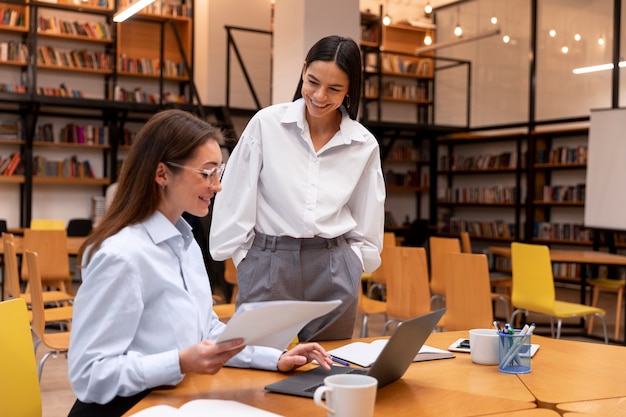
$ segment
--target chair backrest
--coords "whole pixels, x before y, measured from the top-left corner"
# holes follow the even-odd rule
[[[493,322],[493,309],[492,304],[488,261],[486,255],[480,254],[456,253],[447,257],[450,268],[446,290],[446,303],[447,311],[445,315],[445,331],[466,330],[477,328],[492,328]]]
[[[458,238],[451,238],[432,236],[429,239],[430,267],[430,288],[432,294],[446,295],[446,277],[447,273],[446,269],[449,265],[449,253],[461,253],[460,243]]]
[[[514,242],[511,244],[512,276],[511,300],[514,308],[525,309],[537,312],[548,312],[554,309],[555,295],[554,281],[549,249],[547,245],[531,244]]]
[[[31,219],[30,225],[30,229],[37,230],[65,230],[65,222],[60,219]]]
[[[29,289],[31,297],[31,303],[32,317],[31,326],[32,330],[38,338],[43,340],[45,337],[45,315],[43,297],[43,291],[38,254],[34,252],[26,249],[23,253],[28,271],[31,278],[29,282]]]
[[[228,258],[225,262],[224,278],[227,283],[234,285],[231,297],[230,303],[235,303],[238,291],[237,271],[236,267],[232,258]]]
[[[17,257],[13,235],[8,233],[3,233],[2,236],[4,252],[4,266],[5,270],[4,274],[4,278],[6,282],[5,289],[9,298],[19,298],[21,293],[18,268]]]
[[[4,233],[8,232],[8,230],[7,221],[3,219],[0,219],[0,233]]]
[[[38,252],[43,282],[44,280],[47,286],[49,281],[60,281],[70,284],[69,256],[67,248],[67,235],[65,229],[57,230],[41,230],[25,229],[24,232],[22,247],[24,251],[28,250]],[[29,280],[29,271],[23,261],[22,266],[22,280]],[[71,284],[69,288],[65,288],[65,291],[71,291]]]
[[[422,247],[397,247],[388,248],[389,256],[389,264],[386,288],[386,304],[387,314],[390,319],[407,320],[430,312],[430,293],[426,250]]]
[[[386,269],[386,265],[390,262],[387,260],[388,256],[388,249],[396,246],[396,238],[394,233],[389,232],[385,232],[383,239],[383,247],[381,253],[381,263],[379,267],[374,271],[370,275],[370,280],[375,283],[382,284],[386,284],[386,276],[389,273]]]
[[[32,337],[25,301],[20,298],[0,302],[0,376],[0,415],[15,417],[42,417],[42,404]]]
[[[78,218],[76,219],[69,219],[67,227],[67,236],[73,236],[80,237],[87,236],[91,231],[93,227],[92,220],[87,218]]]
[[[461,246],[463,254],[464,253],[472,253],[472,249],[470,237],[469,233],[465,231],[460,233]]]

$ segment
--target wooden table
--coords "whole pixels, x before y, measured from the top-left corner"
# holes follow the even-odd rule
[[[80,247],[86,238],[84,237],[67,237],[67,243],[68,255],[73,256],[77,255]],[[22,247],[23,237],[19,236],[14,236],[15,247],[18,254],[22,254]],[[4,255],[4,245],[0,243],[0,255]]]
[[[583,265],[603,265],[626,266],[626,256],[598,251],[588,250],[578,250],[550,249],[550,257],[552,262],[573,263],[577,263]],[[486,249],[494,255],[511,258],[511,251],[510,247],[501,247],[491,246]],[[581,282],[580,303],[587,304],[586,289],[586,269],[584,266],[581,270]],[[622,344],[626,345],[626,336]],[[625,321],[626,319],[626,309],[625,311]]]
[[[617,398],[613,398],[597,400],[585,401],[560,404],[557,405],[557,410],[567,416],[576,414],[568,414],[571,413],[583,413],[580,415],[593,416],[622,416],[625,414],[626,406],[626,397],[621,397]]]

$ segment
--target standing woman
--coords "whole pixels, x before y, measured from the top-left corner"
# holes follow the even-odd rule
[[[183,211],[202,218],[207,215],[211,198],[221,190],[220,178],[223,167],[220,147],[221,133],[207,123],[182,110],[167,110],[153,116],[139,132],[126,160],[111,207],[80,249],[83,280],[75,299],[68,360],[70,382],[78,399],[70,412],[69,417],[120,416],[157,386],[178,384],[187,372],[215,374],[227,363],[231,366],[289,371],[314,359],[328,370],[331,357],[316,343],[299,345],[287,352],[263,347],[244,347],[242,338],[215,344],[213,341],[226,327],[212,310],[212,295],[202,254],[189,225],[182,217]]]
[[[301,341],[351,338],[354,329],[362,273],[374,271],[379,265],[383,234],[385,189],[377,139],[356,120],[361,93],[361,57],[358,45],[352,39],[330,35],[318,41],[307,54],[293,102],[274,105],[261,110],[251,119],[229,159],[223,182],[225,190],[216,198],[210,234],[210,250],[214,259],[223,260],[232,257],[238,268],[239,293],[237,303],[266,300],[289,299],[317,301],[341,298],[344,303],[331,313],[310,323],[298,334]]]

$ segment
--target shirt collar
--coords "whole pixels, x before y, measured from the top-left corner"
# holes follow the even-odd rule
[[[363,129],[359,129],[357,123],[353,123],[343,105],[341,107],[342,117],[339,134],[336,137],[345,144],[349,144],[351,141],[366,142],[366,135]],[[281,123],[295,123],[301,130],[307,125],[305,117],[305,103],[303,98],[300,98],[290,103],[285,113],[282,118]]]
[[[147,232],[155,244],[159,244],[170,239],[181,236],[184,242],[185,248],[188,248],[194,238],[193,236],[192,227],[181,217],[174,226],[161,212],[157,210],[147,220],[143,222]]]

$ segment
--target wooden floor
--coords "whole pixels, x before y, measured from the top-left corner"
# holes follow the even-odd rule
[[[66,417],[75,399],[70,386],[67,375],[67,360],[65,356],[50,357],[45,364],[41,381],[41,387],[43,406],[43,417]],[[615,311],[615,294],[602,294],[599,305],[607,310],[607,323],[610,338],[613,334]],[[580,329],[570,327],[565,329],[562,338],[598,343],[602,343],[599,339],[602,334],[600,321],[596,320],[594,334],[597,338],[580,337]],[[557,299],[576,301],[579,293],[577,289],[557,288]],[[383,317],[370,317],[369,336],[376,336],[381,334],[383,324]],[[549,327],[539,325],[537,332],[543,334],[549,334]],[[354,337],[358,337],[360,332],[360,316],[355,329]],[[37,356],[38,360],[46,350],[40,347]],[[530,316],[529,320],[535,320],[542,324],[541,318]],[[495,311],[497,316],[503,316],[499,309]],[[625,337],[622,332],[621,338]]]

